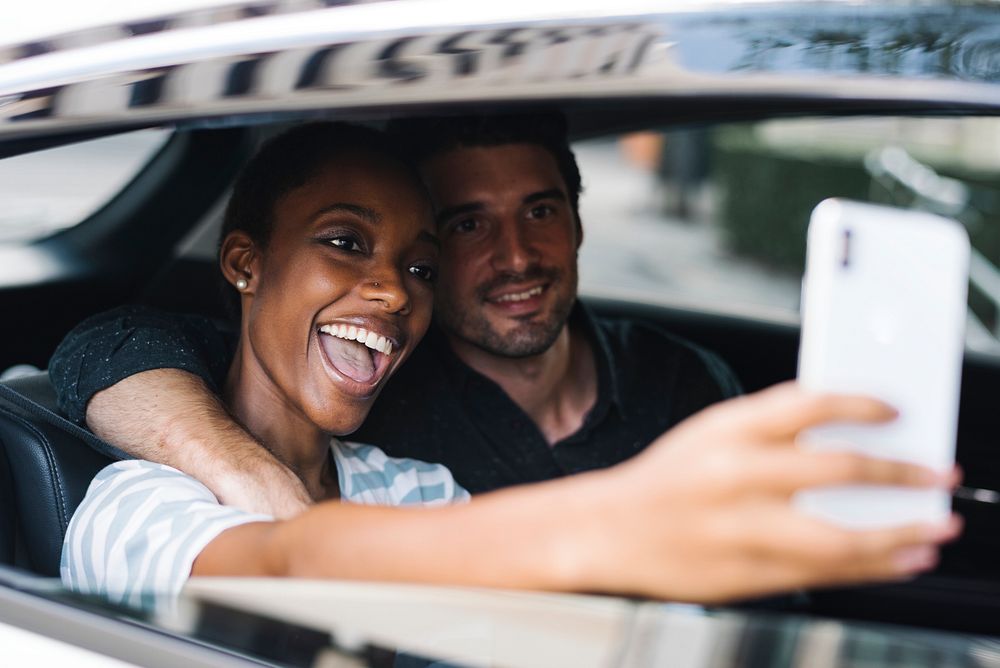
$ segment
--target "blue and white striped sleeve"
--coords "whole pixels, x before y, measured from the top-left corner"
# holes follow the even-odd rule
[[[248,522],[271,521],[271,517],[247,513],[237,508],[220,505],[215,496],[201,483],[173,468],[144,460],[130,460],[109,465],[95,477],[68,527],[62,551],[61,576],[66,586],[78,592],[100,594],[113,602],[136,606],[147,604],[155,594],[178,594],[189,576],[195,559],[210,542],[225,530]]]
[[[466,502],[470,499],[469,493],[455,481],[449,469],[442,465],[411,459],[390,457],[378,447],[356,443],[333,443],[333,451],[337,459],[341,496],[345,502],[375,505],[404,506],[420,505],[435,506]]]

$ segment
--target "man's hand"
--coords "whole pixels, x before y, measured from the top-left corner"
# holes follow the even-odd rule
[[[854,531],[840,528],[796,511],[789,499],[802,488],[847,484],[875,484],[917,487],[947,487],[957,484],[957,474],[940,475],[921,467],[843,452],[809,452],[796,447],[795,438],[802,430],[829,422],[880,422],[894,418],[894,410],[877,401],[858,397],[811,394],[790,383],[708,408],[670,431],[639,456],[616,469],[601,521],[616,530],[592,537],[599,561],[611,566],[601,577],[606,590],[652,593],[699,602],[716,602],[805,587],[907,578],[936,566],[939,545],[958,536],[962,523],[956,517],[940,525],[913,525],[895,529]]]
[[[166,464],[198,479],[210,489],[223,504],[236,506],[249,512],[267,514],[279,518],[293,517],[307,508],[312,501],[299,478],[233,420],[220,401],[196,375],[176,369],[158,369],[135,374],[94,395],[87,407],[87,423],[98,436],[135,457]]]

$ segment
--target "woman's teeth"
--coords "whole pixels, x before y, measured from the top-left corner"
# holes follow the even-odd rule
[[[496,302],[513,302],[526,300],[534,296],[540,295],[543,291],[543,286],[538,286],[526,291],[518,293],[505,294],[495,299]]]
[[[363,344],[369,348],[387,355],[391,354],[393,348],[392,344],[387,338],[376,333],[365,329],[354,326],[342,325],[332,325],[328,324],[320,327],[320,331],[335,337],[351,341],[356,341]]]

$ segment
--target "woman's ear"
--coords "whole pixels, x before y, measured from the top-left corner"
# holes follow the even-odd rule
[[[258,280],[259,255],[257,247],[249,235],[242,231],[236,230],[228,234],[223,241],[220,249],[219,260],[221,270],[227,281],[232,285],[242,294],[253,294]]]

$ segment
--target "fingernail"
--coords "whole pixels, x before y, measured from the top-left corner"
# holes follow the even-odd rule
[[[952,515],[946,520],[936,524],[928,525],[925,531],[925,539],[930,542],[939,543],[949,541],[955,538],[960,534],[962,527],[962,521],[960,517],[956,515]]]
[[[964,527],[964,518],[957,514],[952,514],[949,518],[945,526],[945,530],[943,540],[948,541],[955,539],[961,534]]]
[[[923,571],[932,568],[937,562],[937,552],[936,548],[929,546],[915,546],[901,549],[894,554],[894,563],[901,572],[908,572]]]

